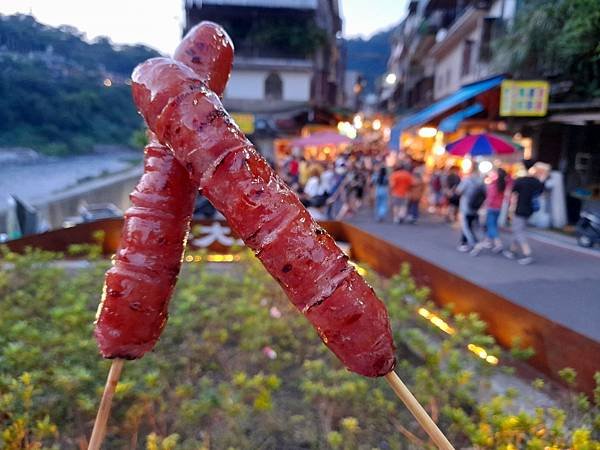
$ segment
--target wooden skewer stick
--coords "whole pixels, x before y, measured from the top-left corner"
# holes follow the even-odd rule
[[[111,365],[104,390],[96,418],[88,447],[88,450],[100,450],[106,432],[106,428],[110,412],[112,400],[122,369],[124,363],[124,359],[114,359]]]
[[[455,450],[452,445],[420,404],[394,371],[393,371],[384,376],[398,397],[405,405],[435,444],[441,450]]]

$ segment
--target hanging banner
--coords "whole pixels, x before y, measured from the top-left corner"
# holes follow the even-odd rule
[[[547,114],[549,94],[550,87],[548,81],[524,81],[504,80],[501,84],[500,116],[533,117],[541,117]]]

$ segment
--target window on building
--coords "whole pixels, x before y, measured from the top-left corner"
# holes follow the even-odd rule
[[[283,83],[281,78],[278,73],[272,72],[267,77],[265,81],[265,99],[270,100],[281,100],[283,96]]]
[[[463,47],[462,64],[462,70],[461,75],[464,76],[471,74],[472,64],[472,58],[474,42],[471,40],[466,40]]]
[[[481,37],[481,43],[479,51],[479,57],[482,62],[489,62],[492,58],[492,42],[502,36],[505,30],[505,22],[501,18],[491,17],[487,17],[484,19]]]

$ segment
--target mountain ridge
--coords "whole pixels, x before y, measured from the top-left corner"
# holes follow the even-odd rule
[[[10,16],[0,15],[0,147],[23,147],[32,148],[45,154],[62,155],[88,152],[97,144],[127,145],[135,132],[142,127],[142,122],[131,100],[129,77],[132,70],[141,61],[160,54],[154,50],[142,45],[115,45],[106,37],[97,38],[89,42],[84,39],[84,34],[73,27],[67,26],[56,28],[39,23],[32,16],[19,14]]]
[[[377,86],[377,80],[386,72],[387,64],[390,54],[390,42],[393,32],[397,29],[397,25],[374,34],[370,38],[366,39],[360,37],[348,39],[344,42],[346,53],[346,70],[354,70],[360,72],[364,77],[367,82],[365,89],[365,93],[372,93],[376,92]]]

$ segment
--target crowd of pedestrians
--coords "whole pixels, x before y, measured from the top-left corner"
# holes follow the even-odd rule
[[[426,169],[424,164],[408,159],[401,159],[392,167],[388,167],[384,159],[358,153],[337,157],[335,162],[309,161],[303,158],[290,157],[280,166],[280,174],[297,192],[302,202],[316,219],[342,220],[351,217],[364,205],[372,207],[375,221],[382,222],[391,219],[394,224],[417,224],[423,208],[427,208],[429,213],[442,217],[449,223],[456,223],[461,230],[457,250],[476,256],[487,251],[513,259],[524,265],[533,262],[532,251],[527,239],[526,228],[529,218],[539,209],[540,197],[544,190],[544,183],[549,174],[549,168],[545,164],[537,163],[526,172],[513,177],[505,168],[497,167],[484,174],[480,173],[476,165],[470,170],[466,171],[454,166],[444,168]],[[499,232],[501,223],[510,227],[512,231],[511,239],[503,241]]]

